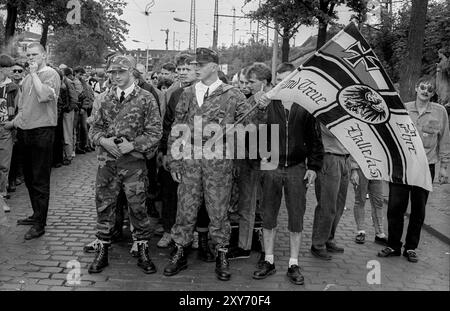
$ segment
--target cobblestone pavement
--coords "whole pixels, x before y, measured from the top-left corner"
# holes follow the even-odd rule
[[[82,246],[94,239],[95,227],[94,186],[96,163],[94,153],[76,157],[71,166],[54,169],[52,173],[51,200],[46,234],[37,240],[25,241],[23,237],[29,226],[16,226],[17,219],[30,215],[31,209],[25,186],[20,186],[9,201],[12,211],[7,215],[0,214],[0,290],[48,290],[52,291],[83,290],[228,290],[232,291],[251,290],[435,290],[449,291],[450,247],[423,229],[418,252],[420,262],[410,264],[403,256],[387,259],[379,258],[375,255],[382,247],[373,243],[374,233],[370,219],[369,202],[366,206],[367,241],[363,246],[354,243],[355,227],[353,213],[353,190],[349,189],[347,206],[337,231],[337,240],[345,249],[345,253],[335,255],[332,261],[327,262],[317,259],[310,254],[312,220],[315,203],[313,188],[308,191],[304,234],[300,257],[300,262],[305,278],[305,285],[297,286],[290,284],[285,276],[289,257],[289,236],[287,230],[287,215],[285,207],[281,207],[275,254],[276,274],[264,280],[253,280],[251,276],[255,268],[258,254],[254,252],[248,260],[231,261],[232,279],[227,283],[216,279],[214,272],[214,263],[205,263],[198,260],[194,251],[190,256],[188,269],[173,277],[165,277],[162,273],[169,257],[169,250],[156,248],[157,237],[152,240],[150,252],[158,270],[157,274],[144,275],[136,265],[136,259],[129,255],[130,243],[124,242],[114,245],[110,254],[110,265],[101,274],[88,275],[87,268],[94,255],[83,253]],[[81,262],[81,283],[77,285],[68,285],[66,278],[70,268],[66,264],[73,259]],[[379,260],[381,272],[381,284],[368,285],[367,275],[373,268],[367,263],[372,260]],[[442,206],[448,206],[449,197],[433,198],[433,202],[441,200]],[[432,196],[440,195],[435,191]]]

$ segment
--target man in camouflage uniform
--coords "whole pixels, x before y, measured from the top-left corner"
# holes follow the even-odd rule
[[[204,152],[201,157],[193,156],[189,159],[176,160],[176,157],[172,151],[178,141],[178,137],[170,136],[168,144],[168,161],[173,179],[179,183],[176,222],[171,231],[171,235],[177,246],[176,252],[164,270],[166,276],[174,275],[187,267],[187,260],[184,248],[191,243],[198,210],[204,199],[210,220],[209,231],[211,239],[215,245],[216,253],[216,276],[221,280],[229,280],[231,276],[227,256],[230,234],[230,224],[227,213],[231,196],[232,176],[232,160],[225,158],[225,145],[223,157],[219,159],[206,159]],[[196,52],[196,69],[199,82],[184,89],[176,106],[173,130],[182,125],[188,126],[190,133],[194,133],[194,116],[202,119],[202,129],[209,124],[219,124],[223,129],[228,124],[233,124],[250,109],[245,97],[237,88],[223,83],[218,78],[218,56],[216,52],[205,48],[198,48]],[[201,149],[210,137],[203,134],[198,143],[195,138],[188,142],[189,147],[196,144],[195,148]]]
[[[89,273],[99,273],[108,265],[108,251],[114,229],[116,200],[122,188],[127,198],[131,224],[134,228],[133,235],[138,245],[138,266],[146,273],[155,273],[156,269],[148,255],[148,240],[151,234],[150,222],[146,210],[146,188],[148,181],[145,159],[153,156],[162,135],[162,123],[157,104],[152,94],[142,89],[135,84],[132,72],[135,62],[131,57],[118,55],[111,60],[109,71],[117,85],[112,87],[101,101],[95,115],[89,135],[93,142],[98,146],[98,158],[99,164],[96,182],[97,232],[96,257],[88,269]]]

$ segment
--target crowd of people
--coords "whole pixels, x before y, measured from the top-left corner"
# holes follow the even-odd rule
[[[90,67],[70,68],[62,63],[57,67],[47,65],[45,49],[36,42],[27,47],[27,64],[17,63],[8,55],[0,55],[0,195],[5,201],[3,207],[6,212],[10,211],[7,201],[16,186],[25,181],[34,214],[18,221],[18,225],[32,225],[24,238],[28,240],[42,236],[45,232],[49,201],[51,169],[71,164],[76,155],[97,150],[98,168],[95,187],[95,203],[97,214],[97,232],[95,240],[84,247],[85,252],[96,253],[88,272],[99,273],[109,264],[110,245],[123,238],[124,225],[128,224],[134,242],[130,252],[143,272],[150,274],[158,271],[150,258],[149,241],[153,235],[161,235],[156,247],[171,248],[171,258],[163,273],[170,277],[187,268],[190,250],[197,247],[200,260],[216,263],[215,275],[225,281],[231,278],[229,260],[249,258],[252,250],[261,252],[253,278],[262,280],[275,273],[274,245],[276,241],[277,218],[284,193],[288,217],[290,256],[286,277],[294,284],[305,284],[299,262],[307,192],[313,184],[317,200],[312,227],[311,253],[322,260],[332,260],[334,254],[345,252],[335,237],[346,202],[347,191],[350,184],[354,187],[355,243],[366,243],[365,205],[367,196],[370,200],[375,235],[373,241],[384,246],[377,256],[386,257],[401,255],[404,213],[411,197],[411,213],[403,255],[411,262],[418,262],[416,251],[424,218],[428,192],[418,187],[377,180],[368,180],[348,151],[332,133],[298,103],[267,99],[266,94],[296,68],[290,63],[279,64],[274,77],[270,67],[263,63],[255,63],[240,70],[229,80],[219,69],[219,55],[208,48],[198,48],[195,54],[179,53],[175,64],[165,63],[159,72],[146,73],[145,67],[129,56],[117,54],[107,55],[105,70],[94,70]],[[178,125],[185,125],[193,132],[198,116],[204,124],[279,124],[278,148],[280,165],[271,170],[262,170],[265,159],[247,157],[241,160],[201,158],[179,159],[173,151],[180,137],[172,132]],[[422,138],[433,179],[439,162],[438,180],[446,183],[450,149],[449,120],[445,108],[446,102],[436,103],[431,100],[436,90],[435,79],[427,76],[416,81],[416,100],[405,104]],[[181,145],[184,149],[191,144],[191,137],[186,137]],[[383,224],[387,204],[388,231]],[[201,147],[210,138],[202,135]],[[246,151],[252,148],[247,141]]]

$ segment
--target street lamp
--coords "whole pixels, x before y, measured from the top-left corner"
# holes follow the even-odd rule
[[[145,42],[133,39],[132,41],[138,43],[142,43],[146,44],[146,73],[148,73],[148,69],[149,55],[149,43],[147,42]],[[152,39],[151,41],[153,41]]]
[[[196,49],[197,45],[198,27],[196,23],[194,23],[195,28],[194,41],[194,52]],[[191,22],[186,20],[174,17],[173,20],[177,22],[182,22],[189,23],[191,26]],[[192,50],[192,47],[191,36],[190,34],[189,46],[189,50],[193,51]]]

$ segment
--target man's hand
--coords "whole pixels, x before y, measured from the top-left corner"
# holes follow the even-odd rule
[[[181,173],[177,172],[171,172],[171,175],[174,181],[178,183],[182,182],[181,181]]]
[[[261,108],[265,108],[269,105],[271,101],[267,96],[265,93],[259,92],[255,94],[255,99],[258,104]],[[257,94],[258,96],[257,98]]]
[[[3,125],[6,130],[10,130],[14,128],[13,122],[12,121],[8,121],[3,124],[5,125]]]
[[[106,138],[102,137],[99,142],[100,144],[105,150],[116,158],[118,158],[122,156],[122,155],[118,147],[114,142],[114,139],[117,137]]]
[[[305,175],[304,180],[308,180],[306,187],[308,188],[313,185],[317,176],[316,172],[312,170],[307,170]]]
[[[355,186],[358,186],[359,184],[359,175],[357,170],[352,170],[351,173],[350,179],[351,183]]]
[[[38,64],[36,62],[32,62],[31,64],[30,62],[29,69],[30,74],[36,73],[38,69]]]
[[[439,173],[439,179],[438,179],[440,184],[444,184],[448,183],[448,178],[447,167],[445,166],[441,166]]]
[[[118,144],[117,146],[122,155],[126,154],[134,150],[134,146],[133,143],[129,142],[125,137],[120,138],[123,140],[122,143]]]

